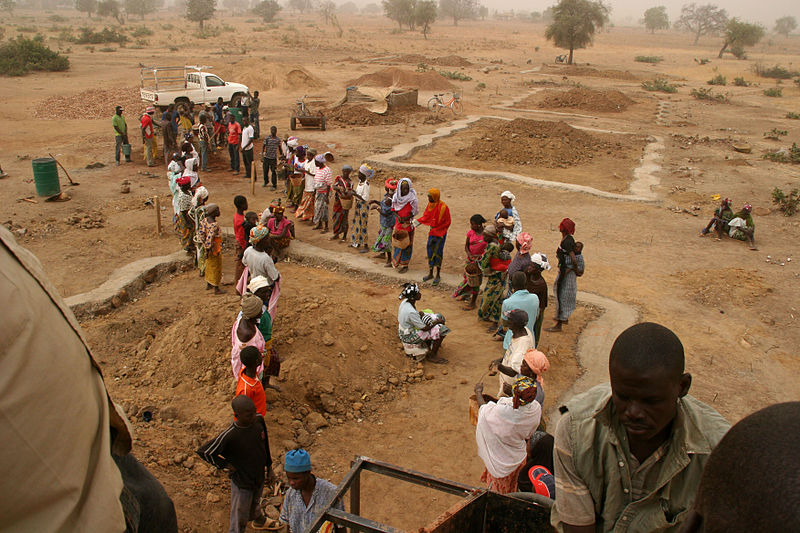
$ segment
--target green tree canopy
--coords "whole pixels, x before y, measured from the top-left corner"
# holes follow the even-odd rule
[[[647,9],[641,22],[645,25],[646,29],[653,33],[657,30],[669,28],[669,18],[667,14],[665,6],[658,6]]]
[[[381,0],[386,17],[398,23],[401,29],[405,24],[409,29],[413,30],[415,26],[414,16],[416,4],[416,0]]]
[[[205,20],[209,20],[213,17],[216,7],[216,0],[188,0],[186,4],[186,18],[191,21],[198,22],[201,30],[203,29]]]
[[[736,17],[728,22],[724,32],[724,43],[717,57],[722,58],[724,53],[728,50],[738,58],[743,59],[745,54],[744,47],[754,45],[765,35],[765,30],[761,25],[749,23],[739,21]]]
[[[289,6],[294,10],[303,13],[308,10],[311,10],[313,6],[311,0],[289,0]]]
[[[416,26],[418,26],[426,39],[430,29],[430,27],[437,18],[437,6],[435,0],[419,0],[416,2],[414,16]]]
[[[90,19],[91,15],[96,12],[98,5],[97,0],[75,0],[75,7],[79,12],[86,13]]]
[[[724,30],[728,20],[727,12],[717,6],[709,4],[699,6],[694,3],[682,6],[681,15],[674,25],[675,29],[685,29],[695,35],[694,44],[698,44],[699,38],[703,35],[712,35],[721,33]]]
[[[124,20],[120,3],[116,0],[100,0],[97,5],[97,14],[102,17],[111,17],[116,19],[119,24],[124,24]]]
[[[439,0],[439,11],[443,16],[452,17],[454,25],[457,25],[459,20],[473,18],[477,15],[478,9],[478,5],[477,0]]]
[[[775,33],[788,37],[789,33],[790,33],[797,28],[797,22],[794,16],[785,16],[776,20],[774,29]]]
[[[258,2],[253,9],[253,13],[260,18],[266,23],[272,22],[282,8],[281,7],[276,0],[263,0]]]
[[[156,0],[125,0],[124,6],[125,8],[125,12],[130,15],[138,15],[143,19],[146,14],[149,14],[154,12],[156,8]]]
[[[553,21],[546,29],[545,36],[548,40],[552,40],[556,46],[569,50],[568,64],[572,64],[574,49],[579,48],[584,48],[592,42],[595,33],[605,25],[608,21],[609,8],[600,1],[584,0],[561,0],[553,9]]]

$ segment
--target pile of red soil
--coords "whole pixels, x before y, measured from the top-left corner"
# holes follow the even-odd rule
[[[392,86],[416,88],[422,90],[450,90],[456,87],[452,83],[435,71],[419,72],[414,72],[394,67],[390,67],[373,73],[363,75],[357,79],[346,82],[348,86],[361,86],[390,87]]]
[[[458,150],[458,155],[472,159],[551,168],[565,168],[590,161],[594,158],[603,155],[614,155],[626,151],[623,143],[610,141],[603,137],[592,135],[585,131],[576,129],[563,122],[540,121],[525,119],[516,119],[512,121],[487,121],[490,125],[483,130],[481,137],[475,140],[470,146]]]
[[[410,115],[415,115],[426,110],[420,106],[401,108],[390,108],[386,114],[378,114],[367,110],[365,106],[357,105],[343,105],[337,107],[325,110],[324,113],[328,124],[359,126],[391,125],[404,123]]]
[[[529,97],[522,101],[518,106],[524,108],[532,105],[538,108],[556,109],[563,108],[579,109],[588,111],[607,112],[620,112],[636,102],[619,91],[615,90],[600,91],[581,87],[576,87],[567,91],[547,90]]]
[[[33,116],[38,119],[48,120],[67,119],[91,119],[106,118],[110,119],[114,114],[116,105],[123,106],[125,115],[131,126],[131,116],[135,120],[143,113],[146,107],[140,96],[139,87],[128,87],[105,89],[91,89],[68,96],[56,96],[40,100],[33,109]]]

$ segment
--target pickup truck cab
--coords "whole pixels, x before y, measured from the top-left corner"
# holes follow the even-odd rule
[[[149,105],[154,105],[163,110],[171,103],[215,104],[220,96],[225,103],[235,107],[239,106],[241,98],[248,94],[249,88],[242,84],[227,82],[216,75],[207,71],[212,67],[204,66],[184,66],[182,67],[141,67],[141,75],[140,94],[142,101]]]

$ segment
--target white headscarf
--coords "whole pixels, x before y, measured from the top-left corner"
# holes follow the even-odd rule
[[[412,211],[412,216],[415,216],[419,212],[417,195],[410,178],[402,178],[398,183],[397,188],[394,193],[392,199],[392,209],[395,211],[400,211],[405,205],[410,204]],[[401,190],[401,186],[403,182],[407,182],[409,186],[409,191],[406,195],[402,195]]]
[[[204,186],[200,186],[196,190],[191,202],[193,207],[197,207],[200,200],[208,198],[209,194],[208,190]]]
[[[194,186],[199,180],[197,169],[197,158],[192,158],[186,159],[185,164],[185,168],[181,176],[190,177],[191,181],[191,186]]]
[[[546,271],[552,269],[545,254],[540,253],[536,253],[531,255],[531,259],[532,263],[536,264],[542,270]]]
[[[505,197],[510,199],[512,204],[513,204],[516,198],[516,196],[512,193],[510,191],[506,190],[501,194],[501,198]]]
[[[527,455],[526,439],[530,438],[541,420],[541,406],[535,400],[514,410],[512,397],[500,398],[497,402],[490,402],[480,407],[476,432],[476,439],[479,455],[483,461],[488,472],[495,478],[501,478],[509,475],[514,472],[525,459]]]

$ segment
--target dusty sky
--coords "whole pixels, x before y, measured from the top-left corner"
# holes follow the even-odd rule
[[[776,19],[785,15],[795,16],[800,23],[800,0],[764,0],[760,1],[746,0],[695,0],[697,4],[706,4],[711,3],[726,9],[729,15],[764,24],[768,29],[772,28]],[[605,3],[612,5],[612,20],[618,23],[637,23],[646,8],[661,5],[665,5],[671,22],[678,18],[682,5],[690,3],[692,0],[606,0]],[[533,11],[541,11],[557,2],[553,0],[481,0],[491,10],[506,10],[511,9]]]

